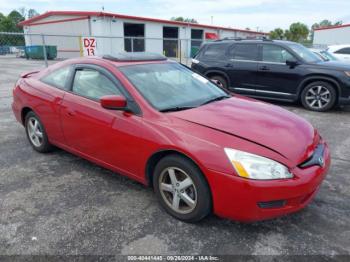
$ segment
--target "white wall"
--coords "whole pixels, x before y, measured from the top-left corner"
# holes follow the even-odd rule
[[[78,35],[89,35],[89,19],[81,20],[67,22],[44,24],[40,25],[26,26],[23,28],[25,33],[39,34],[50,35],[68,35],[66,36],[45,36],[45,44],[57,46],[58,54],[58,58],[66,58],[75,57],[79,56],[80,52],[79,39]],[[26,46],[35,45],[43,45],[41,36],[26,35],[25,40]],[[59,17],[56,16],[46,21],[53,21],[61,19],[67,19],[67,17]],[[45,22],[41,20],[37,22]],[[73,37],[69,37],[70,34]]]
[[[179,37],[181,44],[179,50],[181,58],[189,57],[191,52],[191,29],[199,29],[203,30],[203,41],[205,41],[205,33],[216,33],[220,38],[231,37],[240,37],[253,36],[255,33],[248,33],[230,30],[207,28],[193,26],[179,25],[164,23],[151,22],[139,20],[121,19],[109,17],[100,17],[96,16],[89,19],[72,21],[61,23],[55,23],[25,27],[24,32],[29,33],[66,35],[74,35],[74,37],[68,37],[54,36],[46,37],[46,45],[56,45],[58,49],[58,58],[76,57],[80,55],[79,50],[79,38],[76,36],[93,36],[97,37],[97,55],[112,54],[124,51],[124,23],[140,23],[145,25],[145,50],[149,52],[163,53],[163,26],[179,27]],[[42,41],[40,36],[26,36],[26,45],[42,45]],[[77,16],[51,16],[38,21],[38,23],[66,19],[77,18]]]
[[[350,26],[348,27],[344,27],[331,29],[317,30],[314,33],[314,38],[313,42],[314,44],[323,45],[344,44],[350,44]]]

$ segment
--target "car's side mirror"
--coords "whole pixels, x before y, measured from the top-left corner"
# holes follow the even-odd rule
[[[293,68],[299,65],[299,62],[295,60],[286,60],[286,65],[290,67],[291,68]]]
[[[100,103],[102,107],[107,109],[122,110],[127,111],[127,102],[125,98],[121,96],[113,95],[107,95],[100,98]]]

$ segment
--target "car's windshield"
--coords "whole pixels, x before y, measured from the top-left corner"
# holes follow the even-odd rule
[[[189,108],[196,107],[209,102],[226,98],[228,94],[205,78],[181,65],[177,63],[169,62],[171,63],[148,64],[144,64],[124,66],[119,68],[122,72],[132,83],[148,102],[159,111],[183,110]]]
[[[323,61],[320,57],[311,51],[307,48],[299,44],[290,44],[289,47],[296,53],[305,61],[309,63],[318,62],[319,62]]]
[[[325,50],[319,52],[321,53],[321,54],[329,60],[332,61],[334,61],[339,60],[329,52]]]

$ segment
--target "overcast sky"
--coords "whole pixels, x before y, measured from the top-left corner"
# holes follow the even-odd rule
[[[200,23],[207,24],[211,24],[211,16],[213,16],[214,25],[228,26],[236,28],[244,28],[248,27],[255,30],[259,29],[267,32],[277,27],[287,28],[293,22],[299,21],[305,23],[310,26],[314,23],[326,19],[333,21],[341,20],[346,23],[350,23],[350,0],[102,0],[98,1],[88,0],[0,0],[0,12],[7,14],[12,10],[20,7],[33,8],[42,13],[51,10],[76,10],[101,11],[103,5],[106,12],[111,12],[130,15],[169,19],[173,16],[182,16],[196,19]]]

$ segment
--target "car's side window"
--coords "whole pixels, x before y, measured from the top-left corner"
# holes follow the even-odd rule
[[[118,89],[113,82],[100,72],[93,69],[85,68],[83,69],[79,69],[76,71],[73,83],[72,90],[75,93],[82,96],[96,100],[99,100],[102,96],[109,95],[122,95]]]
[[[263,45],[262,48],[262,61],[266,62],[281,63],[286,63],[287,60],[294,61],[296,60],[292,54],[285,49],[279,46],[275,45]]]
[[[236,44],[232,46],[229,52],[229,57],[232,59],[236,60],[253,61],[257,61],[258,55],[258,49],[256,44]]]
[[[205,50],[203,54],[203,57],[210,60],[211,59],[216,59],[214,60],[221,59],[225,58],[226,49],[227,45],[221,44],[210,44]]]
[[[70,66],[66,66],[68,67],[61,68],[56,70],[41,78],[41,81],[49,85],[56,87],[60,89],[66,89],[66,85],[70,70],[71,69]]]
[[[343,54],[350,55],[350,48],[343,48],[335,52],[337,54]]]

